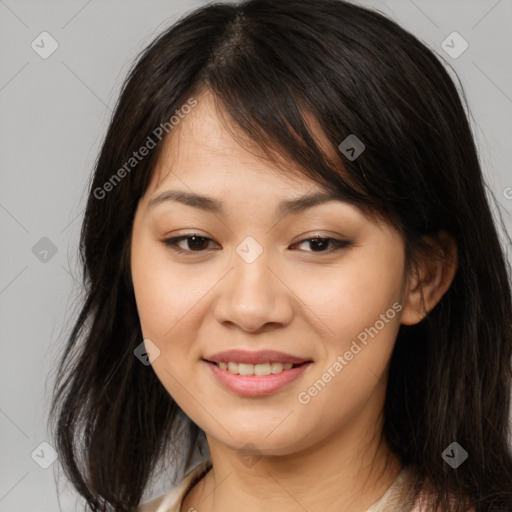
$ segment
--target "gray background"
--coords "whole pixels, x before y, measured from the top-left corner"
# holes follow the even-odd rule
[[[57,501],[55,478],[59,473],[58,460],[44,470],[30,456],[34,451],[48,461],[50,449],[38,446],[49,439],[45,428],[55,363],[74,319],[80,290],[77,245],[89,177],[121,84],[133,59],[157,34],[183,14],[205,1],[42,1],[0,0],[0,107],[1,153],[0,224],[2,232],[0,275],[0,303],[2,334],[0,417],[0,512],[73,510],[74,494],[64,480],[60,479],[61,503]],[[511,161],[512,73],[511,0],[385,0],[358,2],[381,10],[426,43],[451,64],[460,77],[466,92],[483,169],[490,188],[493,192],[510,233],[512,224],[512,180]],[[446,55],[440,43],[455,30],[470,44],[466,51],[456,59]],[[58,49],[45,60],[30,45],[45,30],[58,42]],[[45,254],[32,249],[44,236],[50,240],[58,252]],[[170,482],[160,481],[147,495],[158,494],[170,487]]]

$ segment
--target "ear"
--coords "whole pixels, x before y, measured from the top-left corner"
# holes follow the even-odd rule
[[[428,249],[420,249],[415,259],[411,273],[408,277],[406,286],[403,311],[401,319],[401,323],[405,325],[414,325],[420,322],[437,304],[452,284],[457,268],[458,259],[456,242],[447,232],[441,231],[436,234],[425,238]]]

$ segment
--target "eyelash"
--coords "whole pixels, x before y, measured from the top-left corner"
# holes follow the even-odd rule
[[[177,244],[182,241],[194,238],[202,239],[208,241],[213,241],[212,239],[196,234],[189,234],[163,240],[163,242],[166,246],[179,253],[189,256],[193,253],[197,253],[198,254],[206,252],[206,250],[196,251],[188,250],[180,248]],[[305,251],[318,254],[325,253],[329,254],[340,249],[348,247],[353,244],[351,242],[337,239],[330,237],[315,237],[309,238],[300,241],[293,245],[296,245],[312,241],[330,241],[334,246],[333,250],[321,251]]]

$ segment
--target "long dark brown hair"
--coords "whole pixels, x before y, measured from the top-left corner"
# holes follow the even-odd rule
[[[163,456],[187,469],[196,446],[204,440],[204,432],[184,414],[152,371],[134,356],[134,350],[143,340],[135,303],[130,268],[130,239],[135,210],[149,183],[163,144],[154,131],[192,98],[200,99],[200,91],[212,91],[220,111],[268,155],[283,156],[306,176],[341,193],[355,204],[383,216],[404,235],[409,263],[421,248],[426,236],[445,231],[453,236],[458,246],[458,268],[451,287],[425,320],[414,326],[402,325],[391,357],[382,435],[404,464],[414,468],[420,482],[430,482],[438,499],[438,510],[461,512],[467,499],[478,511],[512,511],[512,460],[509,437],[512,336],[511,275],[493,218],[468,118],[457,89],[439,58],[414,36],[380,13],[340,0],[251,0],[235,4],[213,3],[192,11],[155,39],[139,56],[124,84],[95,167],[80,237],[80,251],[85,297],[60,361],[53,397],[50,420],[59,457],[67,476],[92,511],[134,511]],[[329,159],[311,132],[305,114],[313,116],[338,154],[338,160]],[[442,459],[442,452],[455,440],[468,452],[468,459],[455,470]],[[351,133],[365,144],[365,151],[353,161],[336,148]],[[156,146],[127,173],[118,172],[150,137]]]

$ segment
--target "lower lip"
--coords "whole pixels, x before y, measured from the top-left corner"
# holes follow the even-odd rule
[[[239,395],[252,397],[263,396],[276,392],[298,378],[310,366],[311,362],[305,363],[287,370],[283,370],[281,373],[262,376],[251,375],[247,376],[238,375],[222,369],[215,364],[208,361],[205,361],[221,384],[231,391]]]

